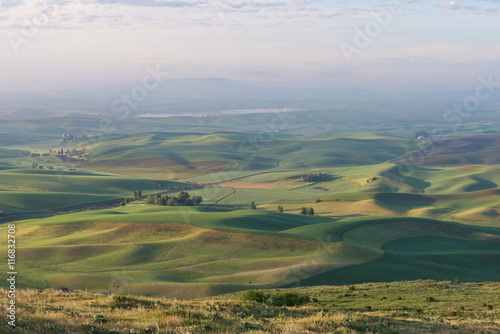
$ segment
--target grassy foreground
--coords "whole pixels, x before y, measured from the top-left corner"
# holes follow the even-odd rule
[[[300,306],[275,306],[270,302],[259,303],[242,299],[245,292],[189,301],[170,299],[95,294],[83,292],[65,292],[48,289],[43,291],[29,290],[18,291],[17,300],[18,326],[15,331],[6,326],[6,311],[3,307],[0,312],[0,332],[7,333],[310,333],[500,333],[500,283],[471,283],[424,281],[420,280],[390,283],[371,283],[348,286],[326,286],[264,291],[274,296],[292,292],[309,297],[309,301]],[[0,294],[3,304],[7,293],[3,289]]]

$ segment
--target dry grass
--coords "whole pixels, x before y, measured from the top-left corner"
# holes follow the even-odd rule
[[[0,310],[0,332],[5,333],[210,333],[391,333],[458,333],[462,334],[487,333],[500,333],[500,320],[496,310],[500,307],[499,293],[500,283],[464,284],[449,282],[417,281],[391,283],[365,284],[353,286],[301,288],[294,290],[311,297],[311,302],[299,307],[280,307],[241,300],[239,293],[201,300],[183,301],[172,299],[125,296],[108,296],[83,292],[67,293],[50,289],[42,291],[22,290],[17,293],[17,327],[15,331],[6,326],[6,308]],[[6,290],[0,290],[2,304],[6,304]],[[426,296],[434,296],[435,302],[425,302]],[[280,293],[284,290],[277,290],[273,293]]]

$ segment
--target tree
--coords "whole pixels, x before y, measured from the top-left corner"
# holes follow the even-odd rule
[[[314,215],[315,213],[313,208],[308,208],[307,211],[307,215],[315,216]]]
[[[300,210],[300,214],[303,215],[307,215],[307,209],[304,207],[303,206]]]
[[[124,202],[123,200],[120,204],[120,206],[126,206],[125,200]]]
[[[130,203],[130,198],[126,198],[125,201],[126,204]]]
[[[138,197],[137,191],[134,191],[133,194],[133,198],[135,199],[139,198]]]
[[[201,203],[203,199],[203,197],[201,196],[193,196],[192,199],[194,205],[198,205],[201,204]]]
[[[166,203],[165,198],[163,198],[160,196],[161,197],[157,197],[155,200],[155,204],[159,206],[164,206]]]
[[[188,193],[181,190],[177,197],[178,201],[180,204],[184,204],[187,199],[191,197],[190,196]]]
[[[256,208],[255,202],[251,202],[250,207],[249,205],[249,209],[253,210],[257,209]]]
[[[142,191],[138,190],[140,191],[137,191],[137,195],[138,197],[142,197]]]
[[[167,204],[166,202],[167,206],[178,206],[179,203],[176,197],[171,197],[173,198],[168,199]]]
[[[277,209],[278,214],[279,213],[283,213],[284,209],[283,211],[283,206],[278,206]]]
[[[185,205],[188,206],[194,206],[194,203],[192,199],[188,198],[187,200],[186,198]]]
[[[149,195],[146,199],[146,204],[155,204],[155,197],[153,195]]]

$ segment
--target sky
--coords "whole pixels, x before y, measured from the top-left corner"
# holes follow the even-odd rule
[[[452,1],[400,0],[351,1],[334,0],[49,0],[0,0],[0,91],[20,91],[74,88],[94,88],[107,85],[138,82],[146,75],[148,67],[161,66],[171,79],[190,78],[225,78],[267,86],[346,87],[405,87],[409,89],[426,87],[459,88],[473,86],[479,76],[500,76],[500,0],[460,0]]]

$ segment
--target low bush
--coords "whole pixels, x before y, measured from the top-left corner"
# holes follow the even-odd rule
[[[275,306],[281,307],[282,306],[298,306],[303,305],[309,302],[310,301],[310,297],[306,295],[304,295],[297,293],[291,292],[287,292],[285,293],[278,293],[272,296],[271,299],[271,303]]]
[[[244,292],[240,295],[240,299],[246,301],[253,301],[259,303],[268,303],[272,305],[277,307],[288,306],[298,306],[303,305],[307,303],[311,300],[309,296],[293,292],[279,292],[272,294],[266,293],[262,291],[258,290],[249,290]]]
[[[241,299],[245,301],[253,301],[259,303],[265,303],[270,297],[270,295],[262,291],[256,290],[247,290],[249,291],[244,291],[241,296]]]

